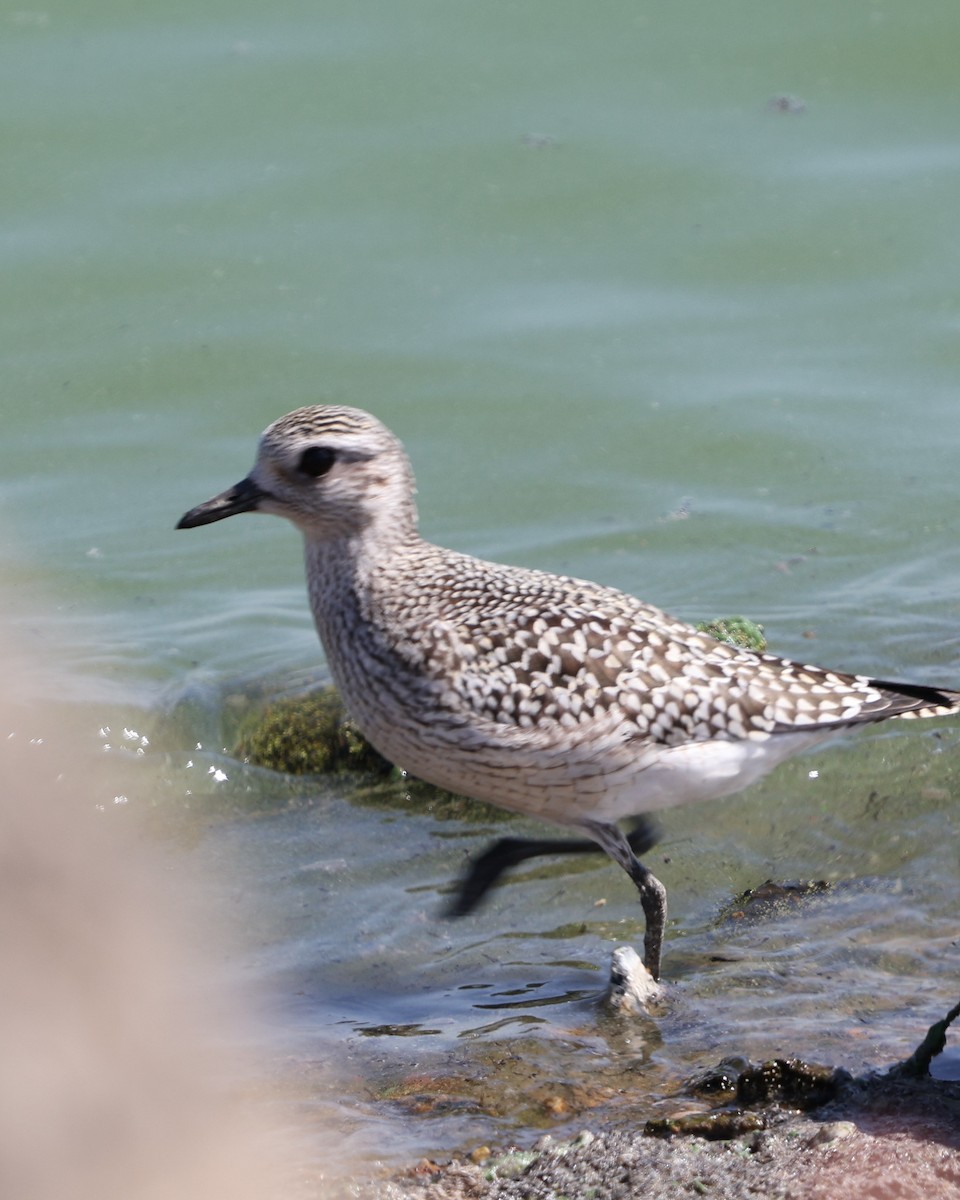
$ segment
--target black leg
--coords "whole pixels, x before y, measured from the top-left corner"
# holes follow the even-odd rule
[[[654,980],[659,980],[663,939],[667,913],[666,888],[637,858],[637,849],[616,825],[589,821],[583,821],[582,825],[615,862],[622,866],[637,887],[644,913],[646,926],[644,942],[644,964]]]
[[[611,852],[599,838],[588,840],[560,839],[524,839],[508,837],[498,840],[471,861],[467,872],[458,885],[456,893],[445,911],[445,915],[452,917],[464,916],[479,906],[486,894],[506,870],[528,859],[547,855],[595,853],[601,851]],[[654,823],[646,817],[636,817],[628,834],[621,836],[633,856],[647,853],[657,843],[658,835]]]

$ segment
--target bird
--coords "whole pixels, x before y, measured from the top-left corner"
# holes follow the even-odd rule
[[[653,979],[660,979],[667,890],[638,857],[654,844],[649,813],[738,792],[790,757],[844,730],[889,719],[938,717],[960,710],[960,691],[850,674],[727,644],[625,592],[574,577],[487,561],[431,543],[419,534],[414,472],[400,439],[362,408],[312,404],[275,419],[261,435],[254,466],[243,480],[184,514],[176,528],[186,530],[252,511],[285,517],[303,534],[308,597],[329,668],[353,721],[385,759],[429,783],[577,832],[582,840],[563,843],[503,839],[476,862],[453,907],[466,912],[506,866],[539,851],[601,849],[628,874],[638,891],[645,918],[644,962]],[[619,823],[640,817],[640,824],[629,837]]]

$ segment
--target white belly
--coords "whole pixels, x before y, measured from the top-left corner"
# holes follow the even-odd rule
[[[669,747],[605,736],[590,744],[568,744],[561,738],[547,745],[534,736],[526,739],[504,726],[501,737],[476,738],[471,730],[433,730],[427,741],[396,725],[364,731],[377,748],[401,769],[447,790],[560,824],[574,824],[585,819],[608,822],[643,813],[727,795],[749,786],[787,758],[832,736],[824,731],[779,734],[760,740],[706,740]]]

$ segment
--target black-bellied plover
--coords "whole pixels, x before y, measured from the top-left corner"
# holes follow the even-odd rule
[[[658,979],[666,908],[664,887],[640,861],[617,822],[626,817],[739,791],[793,754],[851,726],[892,718],[940,716],[960,709],[960,692],[840,673],[724,644],[628,594],[583,580],[484,561],[428,543],[418,535],[414,475],[401,443],[382,423],[361,409],[313,405],[283,416],[264,431],[253,471],[237,485],[185,514],[177,528],[190,528],[254,510],[286,517],[303,532],[310,604],[331,671],[350,713],[370,742],[391,762],[430,783],[519,812],[583,831],[627,872],[639,890],[646,920],[645,961]],[[634,842],[650,843],[643,830]]]

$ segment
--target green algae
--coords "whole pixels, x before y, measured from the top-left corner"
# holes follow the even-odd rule
[[[740,648],[751,650],[760,653],[766,651],[767,643],[763,627],[743,616],[732,616],[725,618],[716,618],[710,621],[698,623],[696,627],[699,631],[704,632],[718,640]]]
[[[242,760],[285,774],[298,775],[322,774],[352,771],[387,776],[393,767],[374,749],[347,715],[336,689],[329,686],[302,696],[275,699],[262,708],[247,715],[238,731],[234,755]]]

